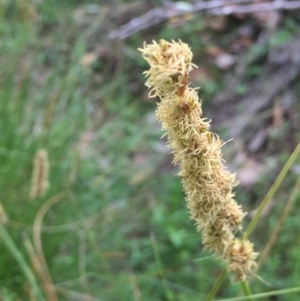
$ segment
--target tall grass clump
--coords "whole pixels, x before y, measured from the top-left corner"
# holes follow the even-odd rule
[[[235,280],[242,281],[251,274],[256,264],[255,260],[258,254],[253,250],[253,245],[249,240],[237,238],[237,234],[242,228],[242,220],[245,214],[234,199],[233,187],[237,184],[234,173],[233,175],[223,165],[221,153],[222,142],[217,135],[209,130],[210,122],[202,117],[201,104],[198,99],[197,91],[189,86],[189,73],[195,66],[192,62],[192,52],[186,43],[162,40],[158,43],[154,42],[141,49],[144,59],[150,64],[150,69],[145,72],[147,79],[146,85],[150,90],[150,97],[160,97],[156,114],[167,134],[169,145],[173,150],[174,158],[174,163],[180,166],[179,176],[181,177],[191,218],[195,221],[197,230],[202,232],[202,239],[204,247],[224,261],[227,269],[231,272]]]

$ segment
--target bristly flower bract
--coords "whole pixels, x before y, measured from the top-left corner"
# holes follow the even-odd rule
[[[234,199],[233,187],[237,185],[234,173],[232,174],[224,167],[221,152],[222,142],[215,133],[210,132],[210,122],[202,117],[202,111],[196,90],[191,88],[188,81],[190,71],[197,66],[192,63],[193,55],[188,45],[182,42],[160,40],[159,43],[145,44],[141,51],[144,58],[150,65],[150,69],[144,72],[147,78],[146,85],[150,90],[149,97],[160,97],[156,113],[157,117],[168,136],[168,143],[174,155],[174,163],[180,166],[179,175],[182,179],[183,188],[186,194],[186,201],[191,217],[195,222],[198,231],[202,231],[202,239],[204,247],[224,261],[227,268],[236,280],[244,280],[252,271],[255,266],[255,259],[257,255],[253,250],[253,244],[247,240],[241,240],[236,237],[237,230],[241,231],[241,225],[244,214],[241,208]]]

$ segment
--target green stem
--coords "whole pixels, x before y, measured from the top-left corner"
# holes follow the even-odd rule
[[[219,276],[218,277],[218,278],[214,284],[214,285],[211,290],[206,300],[207,301],[212,301],[215,295],[218,291],[219,290],[221,285],[225,278],[226,273],[226,269],[223,269]]]
[[[299,154],[300,150],[300,143],[298,143],[298,144],[294,151],[289,158],[284,167],[280,173],[269,191],[265,197],[263,201],[259,207],[256,214],[246,229],[244,233],[244,239],[247,239],[249,235],[250,235],[257,223],[266,206],[274,195],[281,183],[285,177],[287,172]]]
[[[259,259],[257,263],[257,267],[254,273],[258,273],[258,271],[264,261],[267,257],[271,251],[278,237],[283,225],[286,218],[292,209],[293,205],[297,198],[298,194],[300,190],[300,177],[299,177],[294,187],[290,197],[280,218],[271,236],[264,249],[260,254]]]
[[[260,293],[252,295],[252,299],[258,299],[267,297],[272,296],[276,296],[280,295],[287,294],[295,293],[300,291],[300,287],[294,287],[296,288],[291,288],[279,290],[272,291],[264,293]],[[239,297],[217,300],[215,301],[241,301],[248,300],[248,297],[242,296],[240,297]]]
[[[250,301],[254,301],[253,300],[251,297],[252,295],[251,290],[247,282],[247,281],[244,280],[243,282],[242,280],[240,284],[245,295],[246,296],[250,297],[246,300]]]
[[[3,240],[9,250],[15,259],[18,263],[25,276],[30,284],[33,290],[33,292],[37,300],[45,301],[45,299],[40,289],[33,273],[15,244],[14,243],[9,234],[5,228],[1,223],[0,225],[0,233]]]

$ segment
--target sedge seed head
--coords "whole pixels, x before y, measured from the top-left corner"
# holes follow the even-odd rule
[[[43,196],[49,187],[48,176],[49,172],[49,168],[48,155],[46,150],[42,149],[41,149],[37,151],[37,152],[34,159],[34,165],[32,178],[30,195],[31,199],[37,199]]]
[[[259,253],[254,252],[253,248],[253,244],[247,240],[243,240],[235,239],[232,243],[228,252],[227,259],[229,264],[228,269],[232,272],[234,281],[240,281],[244,280],[247,276],[251,274],[256,265],[255,259],[256,259]]]
[[[186,85],[189,72],[196,66],[192,62],[192,53],[188,45],[180,41],[176,42],[175,41],[169,42],[160,39],[159,43],[154,42],[151,44],[144,44],[144,48],[140,49],[144,58],[150,64],[150,69],[144,73],[148,79],[145,85],[151,89],[149,95],[151,97],[162,96],[171,93],[175,93],[180,88]]]
[[[188,45],[181,42],[169,42],[162,40],[158,43],[154,42],[140,49],[144,58],[150,64],[150,69],[145,72],[147,78],[146,85],[150,90],[150,97],[158,96],[161,100],[158,104],[156,115],[168,137],[168,144],[173,151],[174,158],[173,162],[181,167],[178,175],[182,177],[182,182],[186,197],[187,205],[190,212],[190,216],[195,222],[198,231],[202,231],[202,237],[204,248],[217,255],[225,261],[228,268],[237,280],[243,280],[254,268],[256,254],[253,250],[253,245],[248,241],[241,241],[235,238],[236,229],[241,229],[241,224],[244,213],[234,199],[233,187],[238,184],[234,175],[224,168],[221,150],[223,143],[217,135],[209,131],[210,122],[202,117],[202,112],[196,89],[189,87],[188,78],[190,70],[195,66],[192,62],[192,53]]]

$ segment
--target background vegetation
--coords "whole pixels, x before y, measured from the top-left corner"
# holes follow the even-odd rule
[[[148,99],[142,72],[148,67],[137,50],[146,41],[165,39],[181,39],[191,46],[198,69],[193,72],[190,80],[197,86],[202,86],[198,93],[203,101],[204,115],[212,120],[212,127],[224,141],[234,137],[234,141],[224,145],[224,156],[230,169],[236,172],[241,184],[237,189],[237,199],[249,213],[245,220],[247,224],[300,139],[299,92],[300,17],[299,10],[214,16],[203,13],[186,14],[173,18],[122,39],[109,39],[108,34],[133,18],[148,12],[153,8],[161,5],[161,1],[98,1],[52,0],[48,1],[2,0],[0,4],[0,125],[0,181],[1,201],[9,220],[1,229],[0,250],[0,300],[35,300],[36,289],[42,291],[52,281],[35,264],[44,256],[53,282],[60,300],[204,300],[222,269],[222,264],[211,256],[202,261],[196,261],[209,255],[202,249],[199,234],[189,219],[179,178],[175,177],[177,171],[155,118],[155,102]],[[253,293],[298,286],[300,277],[299,193],[296,189],[294,205],[258,275],[268,283],[255,279],[250,283]],[[285,178],[251,238],[256,244],[256,250],[262,251],[278,222],[300,173],[299,158]],[[40,148],[48,151],[50,172],[50,188],[42,198],[35,200],[29,198],[34,156]],[[218,294],[219,298],[234,297],[240,292],[240,286],[227,278]],[[36,287],[24,275],[24,269],[16,259],[16,250],[32,272]],[[33,233],[41,222],[42,249],[30,248],[36,246]],[[299,300],[299,293],[291,293],[263,300]],[[9,237],[16,249],[8,246]],[[41,208],[45,208],[45,215],[41,217]]]

